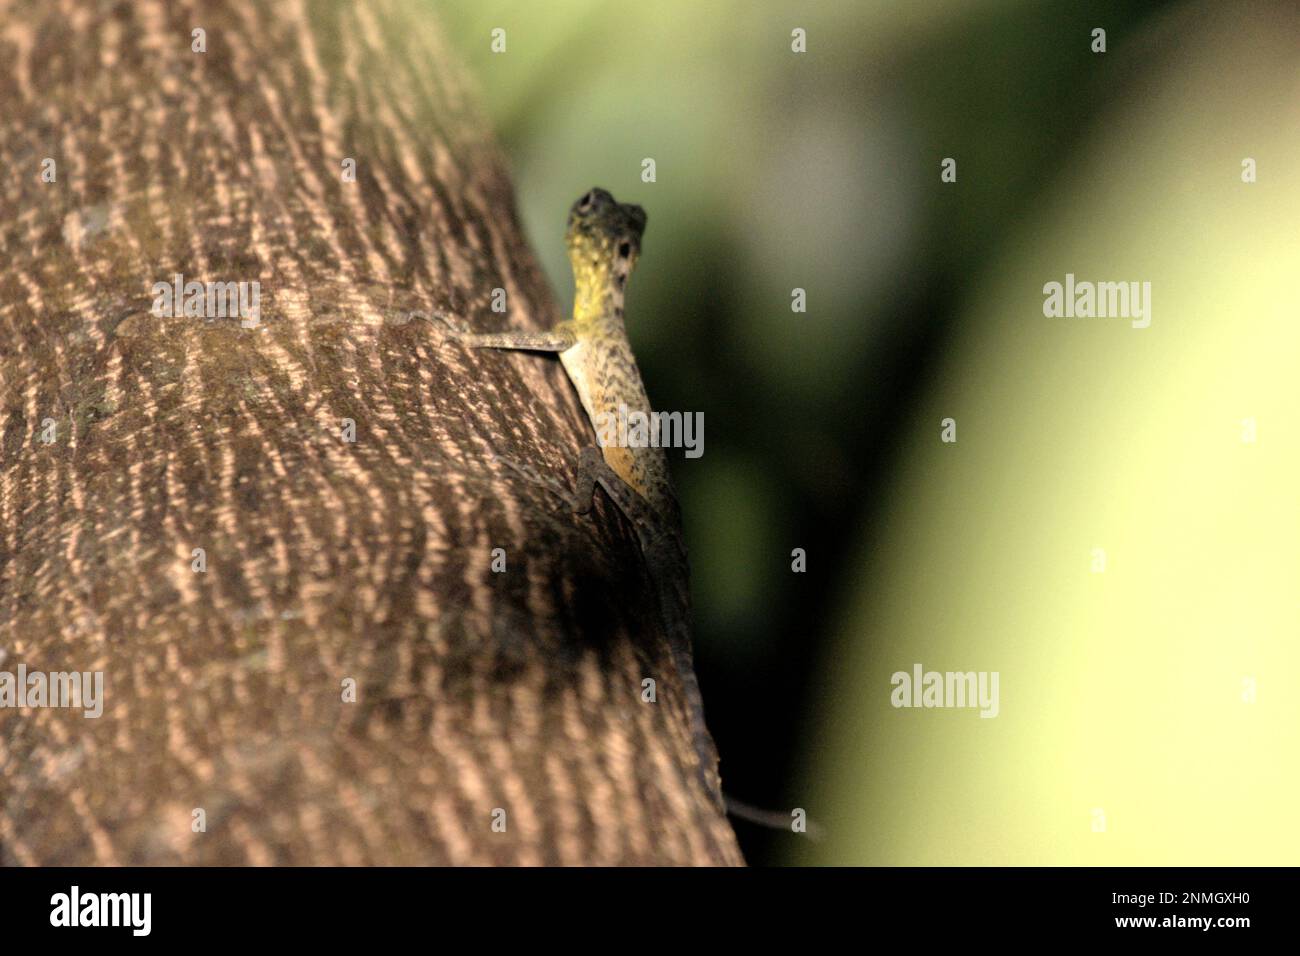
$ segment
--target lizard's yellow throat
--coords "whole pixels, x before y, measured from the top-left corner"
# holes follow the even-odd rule
[[[566,243],[575,280],[575,320],[588,321],[603,317],[621,303],[623,290],[639,256],[641,239],[646,223],[646,214],[640,206],[618,203],[606,190],[594,188],[577,200],[570,211],[566,233]]]

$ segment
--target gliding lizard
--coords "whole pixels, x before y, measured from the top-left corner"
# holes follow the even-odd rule
[[[603,416],[616,416],[620,407],[649,415],[651,407],[624,327],[624,290],[639,255],[646,215],[640,206],[618,203],[607,191],[595,187],[573,204],[568,217],[566,244],[575,279],[574,317],[545,332],[517,331],[474,333],[451,326],[449,338],[471,348],[493,348],[557,353],[594,428]],[[719,807],[723,806],[715,747],[703,721],[703,708],[691,656],[689,571],[678,509],[662,447],[628,447],[606,444],[603,448],[587,447],[580,455],[575,493],[569,501],[574,510],[583,513],[590,508],[596,484],[600,484],[634,527],[655,586],[657,600],[686,695],[699,771],[707,792]]]

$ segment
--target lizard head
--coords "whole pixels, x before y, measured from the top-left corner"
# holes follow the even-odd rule
[[[646,224],[646,214],[640,206],[618,203],[609,192],[599,188],[593,188],[576,201],[570,210],[566,232],[566,244],[578,286],[614,285],[621,291],[640,253],[641,238]]]

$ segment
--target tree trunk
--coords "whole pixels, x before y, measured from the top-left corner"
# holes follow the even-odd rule
[[[521,233],[503,164],[424,5],[416,2],[0,2],[0,600],[0,672],[103,672],[103,716],[67,707],[0,708],[0,860],[7,863],[238,864],[739,863],[734,834],[699,782],[686,708],[634,535],[604,498],[588,516],[572,516],[555,495],[496,456],[567,486],[592,429],[554,358],[439,347],[435,325],[409,314],[443,312],[481,330],[552,325],[558,311]],[[186,282],[260,282],[260,317],[159,316],[159,290],[179,273]],[[492,289],[505,290],[506,314],[491,311]],[[644,679],[656,681],[656,702],[642,700]]]

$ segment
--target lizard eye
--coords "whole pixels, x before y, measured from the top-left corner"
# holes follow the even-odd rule
[[[618,256],[623,259],[627,259],[630,254],[630,243],[625,240],[618,246]]]

